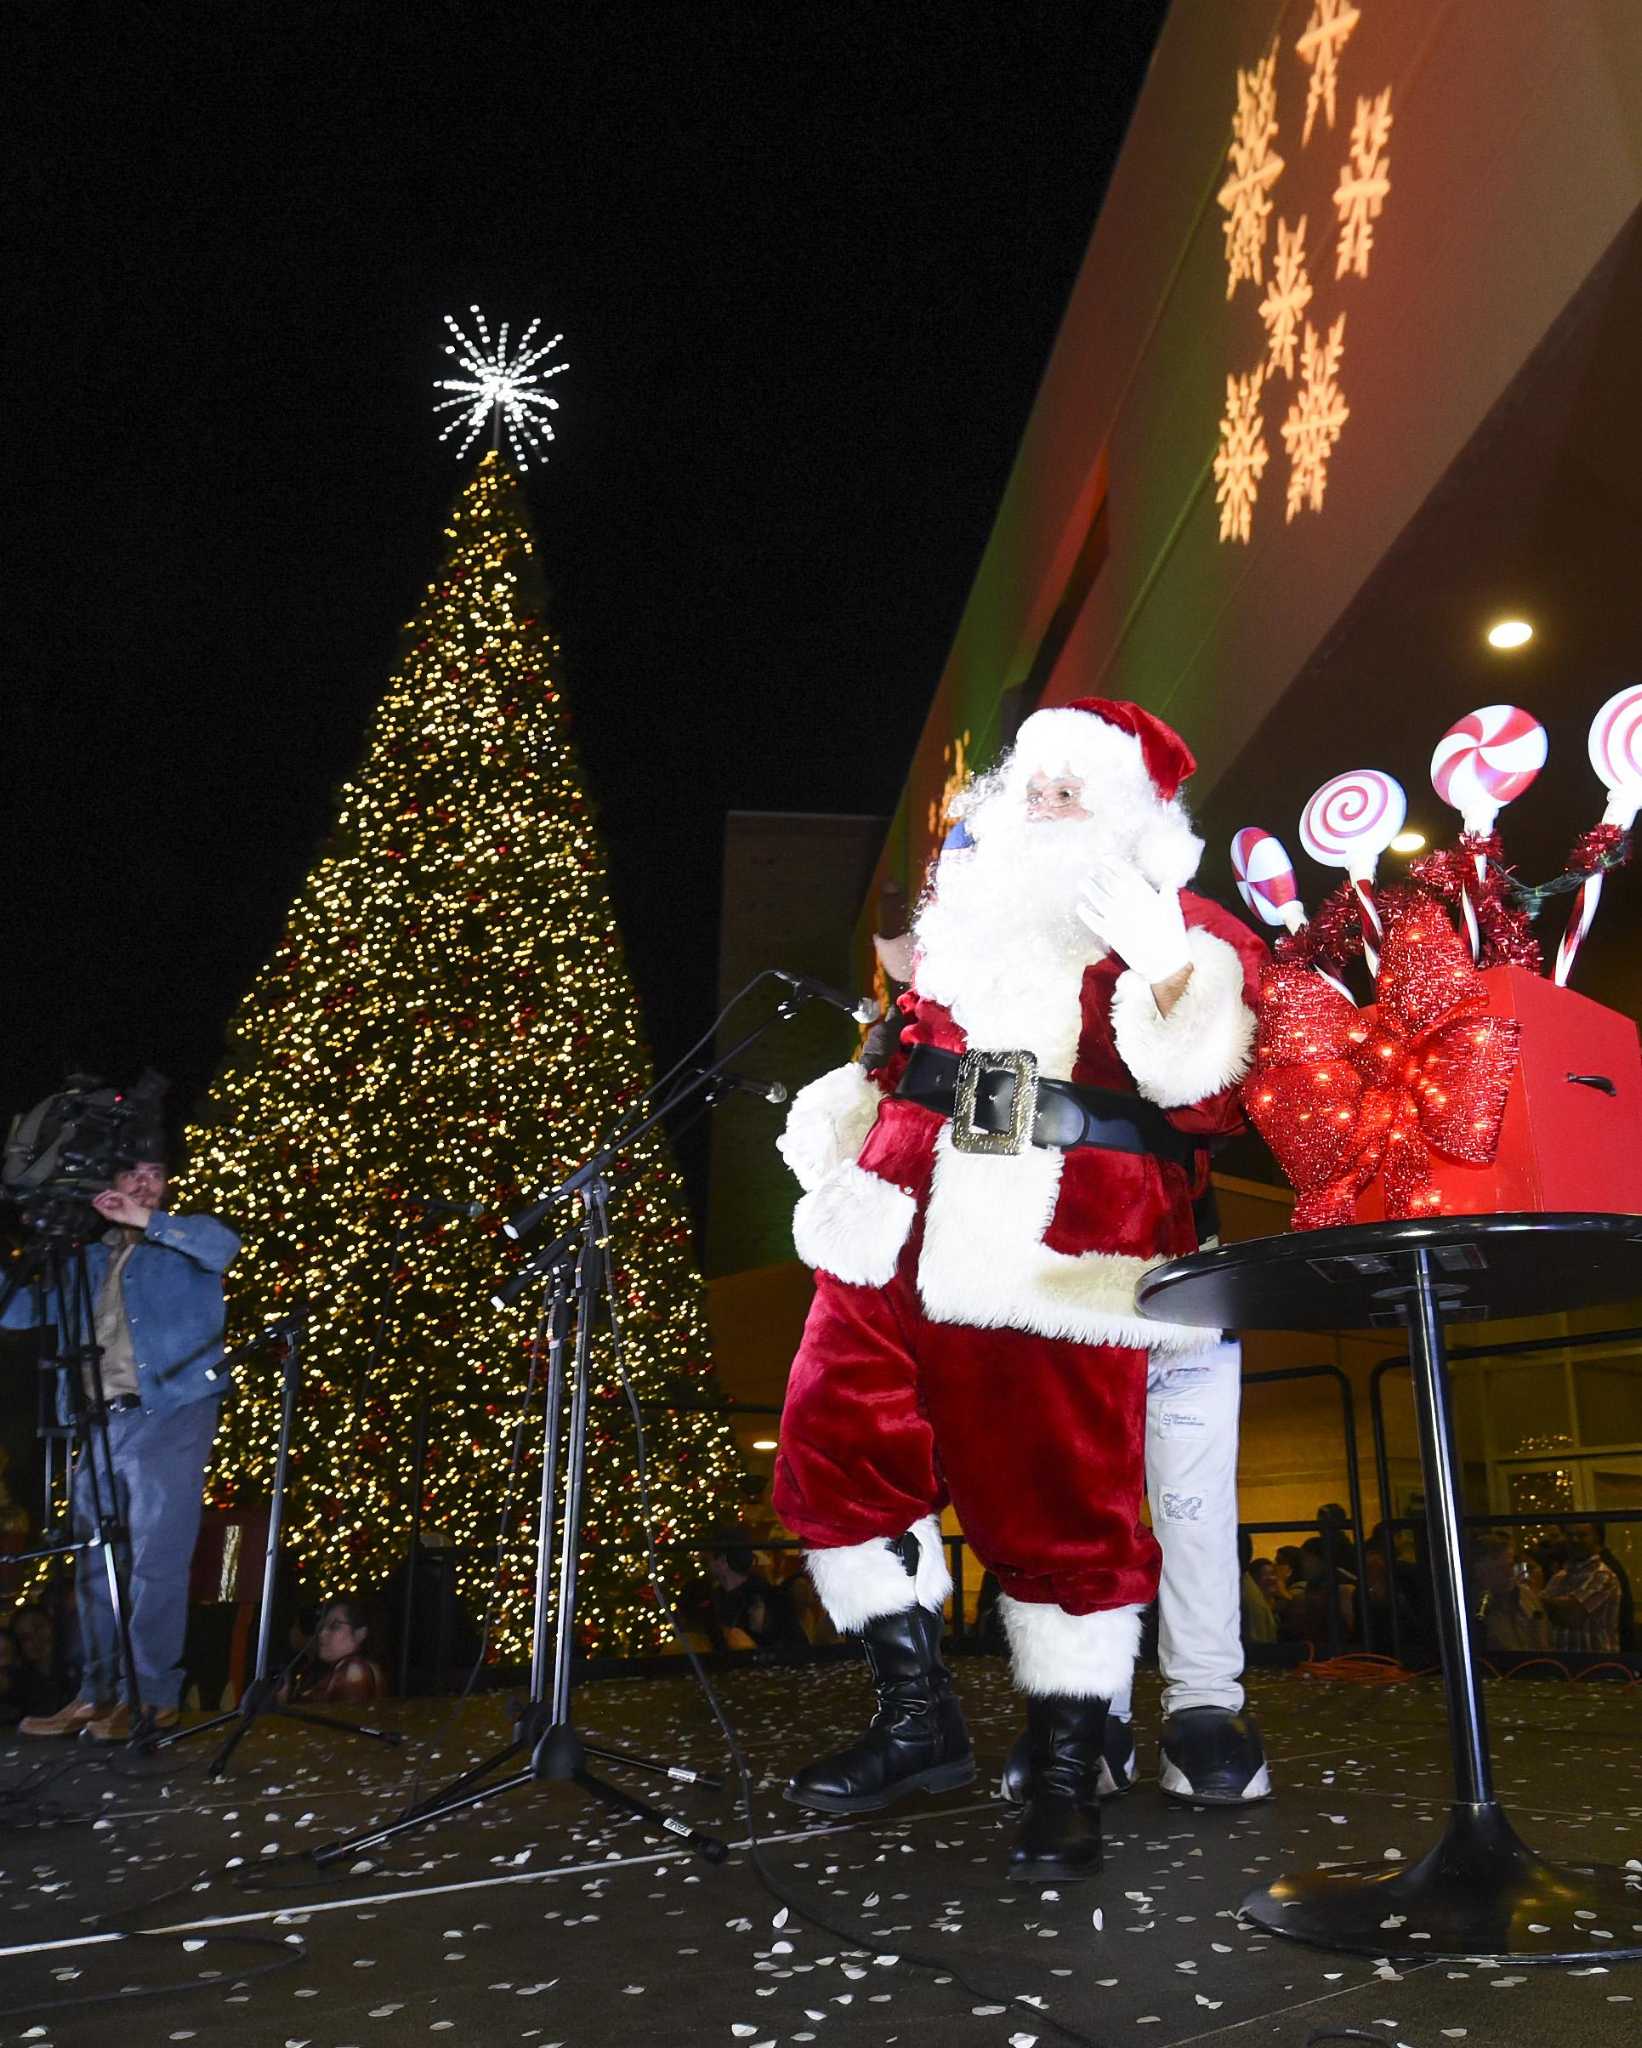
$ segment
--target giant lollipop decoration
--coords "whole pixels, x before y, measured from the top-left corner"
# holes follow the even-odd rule
[[[1299,897],[1292,861],[1279,839],[1258,826],[1240,828],[1231,840],[1230,856],[1238,891],[1247,908],[1267,925],[1284,927],[1296,934],[1307,921],[1304,905]],[[1314,969],[1349,1001],[1355,1000],[1346,986],[1320,966]]]
[[[1592,767],[1610,793],[1601,822],[1629,832],[1642,805],[1642,686],[1631,685],[1610,697],[1593,718],[1587,746]],[[1553,975],[1556,985],[1564,987],[1580,947],[1590,929],[1601,896],[1604,877],[1601,871],[1582,880],[1559,947]]]
[[[1365,769],[1338,775],[1320,787],[1307,802],[1299,827],[1305,852],[1321,864],[1344,869],[1352,885],[1363,930],[1365,956],[1371,974],[1378,975],[1378,944],[1383,931],[1371,888],[1379,856],[1402,829],[1406,814],[1406,795],[1400,783],[1381,771]]]
[[[1547,741],[1544,729],[1528,712],[1512,705],[1490,705],[1471,711],[1447,730],[1435,749],[1431,764],[1431,785],[1441,800],[1460,813],[1464,833],[1479,838],[1489,837],[1499,810],[1523,794],[1535,779],[1546,761]],[[1461,905],[1474,960],[1480,956],[1480,938],[1470,893],[1465,892]],[[1474,857],[1479,884],[1486,878],[1487,856],[1478,853]]]
[[[1238,891],[1247,908],[1268,925],[1285,927],[1293,933],[1306,922],[1304,908],[1299,898],[1292,861],[1279,840],[1259,826],[1246,826],[1238,831],[1231,841],[1230,855]]]

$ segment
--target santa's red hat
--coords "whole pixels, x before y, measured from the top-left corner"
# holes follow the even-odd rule
[[[1133,860],[1156,886],[1182,887],[1196,871],[1203,844],[1194,834],[1178,793],[1197,765],[1187,743],[1164,721],[1135,703],[1090,697],[1035,712],[1022,723],[1012,753],[1015,774],[1075,772],[1086,784],[1085,806],[1124,833]]]

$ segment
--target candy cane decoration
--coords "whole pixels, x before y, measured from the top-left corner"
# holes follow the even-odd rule
[[[1591,766],[1610,793],[1601,821],[1629,832],[1642,805],[1642,686],[1630,686],[1613,695],[1599,710],[1590,727],[1588,749]],[[1556,985],[1565,986],[1576,956],[1592,924],[1602,892],[1604,877],[1600,872],[1582,881],[1559,946],[1553,976]]]
[[[1268,925],[1283,927],[1296,934],[1308,920],[1298,893],[1292,861],[1280,841],[1260,827],[1241,827],[1231,841],[1230,856],[1238,891],[1248,909]],[[1313,968],[1349,1002],[1356,1003],[1349,989],[1321,966]]]
[[[1464,832],[1484,839],[1492,832],[1499,810],[1525,792],[1543,767],[1548,753],[1545,729],[1527,712],[1512,705],[1490,705],[1471,711],[1449,728],[1438,744],[1431,761],[1431,783],[1440,800],[1460,813]],[[1474,960],[1480,956],[1480,937],[1469,891],[1462,892],[1462,910]],[[1486,879],[1486,856],[1474,855],[1478,884]]]
[[[1406,795],[1398,781],[1381,771],[1365,769],[1336,776],[1315,791],[1302,814],[1300,833],[1305,852],[1321,864],[1345,869],[1355,894],[1363,931],[1365,955],[1371,974],[1378,975],[1378,943],[1383,931],[1371,888],[1379,856],[1402,829],[1406,816]]]
[[[1260,827],[1250,826],[1239,829],[1231,841],[1230,854],[1238,891],[1247,908],[1268,925],[1286,927],[1291,933],[1298,931],[1307,919],[1299,898],[1292,861],[1280,841]]]

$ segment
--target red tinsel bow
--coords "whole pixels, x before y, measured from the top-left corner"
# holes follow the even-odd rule
[[[1374,1009],[1358,1010],[1314,971],[1286,963],[1268,969],[1262,987],[1254,1066],[1242,1089],[1245,1108],[1298,1194],[1291,1229],[1350,1224],[1356,1197],[1381,1174],[1388,1219],[1434,1213],[1441,1197],[1430,1185],[1431,1152],[1472,1165],[1493,1159],[1518,1050],[1518,1022],[1482,1014],[1487,992],[1443,906],[1421,891],[1398,891],[1400,901],[1380,900],[1386,926]]]

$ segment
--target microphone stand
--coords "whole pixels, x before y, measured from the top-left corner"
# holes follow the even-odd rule
[[[602,1146],[554,1192],[506,1226],[515,1238],[530,1235],[559,1201],[573,1194],[581,1203],[581,1224],[526,1260],[491,1293],[493,1306],[506,1307],[538,1277],[544,1284],[545,1304],[532,1370],[533,1386],[544,1333],[548,1352],[533,1624],[530,1696],[517,1710],[512,1741],[382,1827],[323,1845],[309,1853],[320,1869],[503,1794],[543,1780],[569,1780],[585,1793],[718,1865],[728,1857],[726,1843],[649,1804],[588,1769],[589,1758],[721,1792],[723,1782],[687,1767],[586,1742],[570,1718],[578,1564],[588,1448],[593,1330],[602,1298],[613,1340],[620,1341],[610,1306],[617,1297],[608,1212],[609,1175],[618,1157],[672,1110],[695,1099],[699,1115],[723,1092],[727,1066],[774,1024],[794,1016],[810,991],[799,989],[784,997],[775,1012],[710,1065],[685,1076],[648,1117]],[[574,1300],[575,1338],[568,1376],[564,1360]],[[523,1757],[524,1767],[493,1783],[492,1774]],[[557,1517],[561,1450],[565,1458],[562,1511]]]
[[[265,1551],[255,1673],[237,1705],[191,1726],[141,1740],[136,1746],[147,1752],[159,1751],[232,1723],[237,1724],[207,1768],[207,1778],[220,1779],[239,1744],[263,1714],[323,1727],[393,1746],[400,1744],[400,1734],[286,1704],[279,1694],[297,1660],[293,1657],[277,1672],[269,1672],[277,1573],[293,1420],[301,1380],[300,1331],[310,1311],[306,1305],[264,1329],[223,1361],[217,1372],[238,1365],[270,1341],[284,1338],[282,1409]]]
[[[532,1236],[558,1204],[582,1193],[596,1181],[607,1180],[621,1153],[637,1143],[669,1113],[704,1089],[723,1088],[725,1071],[754,1043],[777,1023],[790,1021],[807,1000],[828,1000],[807,987],[790,987],[770,1016],[751,1029],[708,1066],[689,1072],[649,1115],[615,1135],[562,1182],[502,1225],[505,1235],[520,1242]],[[654,1087],[640,1101],[640,1108],[658,1092]]]
[[[550,1260],[542,1276],[547,1298],[536,1353],[546,1335],[547,1357],[530,1692],[516,1712],[512,1741],[383,1827],[324,1845],[311,1853],[320,1868],[495,1797],[544,1780],[569,1780],[586,1794],[692,1849],[710,1863],[724,1862],[727,1845],[590,1771],[589,1758],[720,1791],[723,1783],[683,1765],[638,1756],[584,1740],[571,1721],[575,1602],[586,1469],[594,1323],[600,1300],[613,1298],[605,1180],[595,1175],[581,1178],[582,1228],[530,1262],[531,1268]],[[561,1453],[565,1464],[562,1514],[554,1543]],[[575,1336],[569,1376],[564,1363],[574,1300]],[[523,1757],[524,1767],[493,1783],[493,1774]]]

